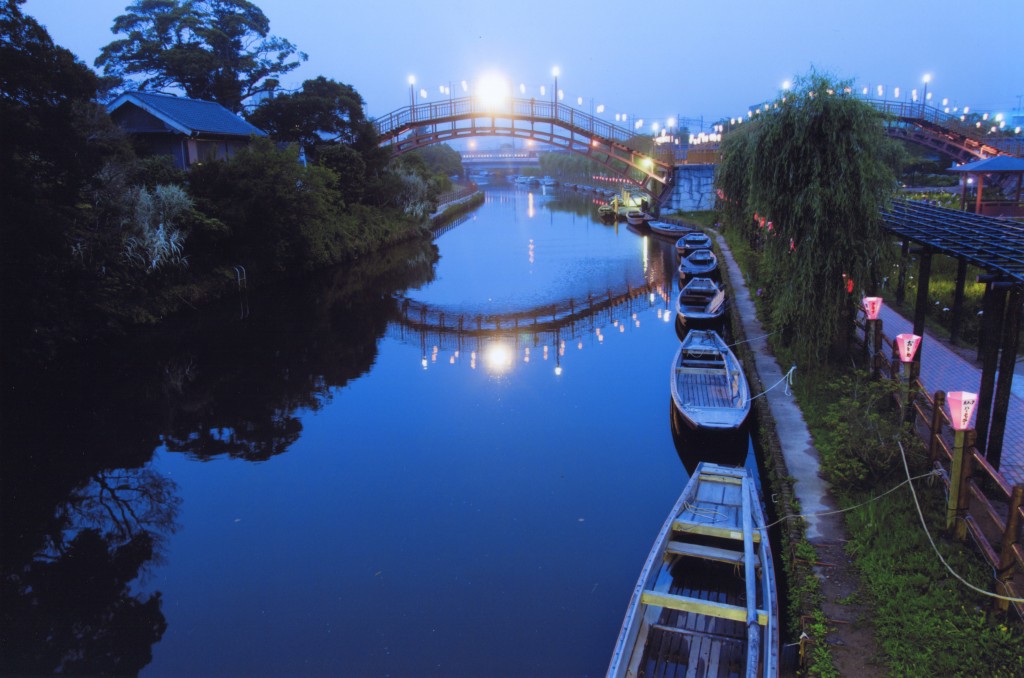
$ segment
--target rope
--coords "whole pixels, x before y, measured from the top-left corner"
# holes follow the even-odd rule
[[[940,553],[929,531],[915,492],[911,484],[911,493],[924,531],[936,555],[950,574],[969,588],[980,594],[990,597],[1015,603],[1024,603],[1024,598],[1006,596],[988,591],[975,586],[961,577],[959,574],[954,571]],[[909,481],[909,469],[902,444],[898,442],[901,453],[901,457]]]
[[[727,346],[730,348],[732,348],[739,345],[767,338],[776,334],[782,330],[777,330],[777,331],[762,335],[761,336],[736,342]]]
[[[787,396],[791,395],[790,387],[792,386],[793,377],[792,376],[796,369],[796,365],[793,365],[787,373],[776,383],[764,391],[750,398],[751,401],[763,396],[783,383],[787,384],[784,392]]]
[[[839,514],[858,509],[882,498],[898,489],[909,482],[934,475],[939,475],[939,470],[934,470],[929,472],[900,482],[900,483],[879,495],[872,497],[861,503],[847,508],[821,512],[800,514],[790,516],[786,516],[762,528],[756,528],[766,530],[787,520]]]

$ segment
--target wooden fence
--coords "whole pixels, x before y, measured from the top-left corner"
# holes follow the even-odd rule
[[[954,432],[945,406],[946,394],[942,390],[930,395],[915,374],[913,363],[909,364],[908,374],[903,374],[895,340],[884,335],[881,320],[857,322],[863,333],[863,347],[875,378],[887,378],[903,384],[895,396],[905,419],[924,438],[931,464],[937,469],[948,491],[949,502],[947,527],[956,538],[963,541],[970,536],[984,557],[994,569],[997,594],[1014,598],[1024,598],[1024,546],[1021,535],[1024,524],[1024,485],[1012,486],[987,460],[974,445],[974,431]],[[1006,612],[1011,602],[996,598],[996,607]],[[1013,602],[1016,612],[1024,619],[1024,603]],[[889,357],[884,356],[883,345],[892,348]]]

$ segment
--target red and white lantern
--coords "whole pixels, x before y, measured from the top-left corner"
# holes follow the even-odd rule
[[[862,299],[862,305],[868,320],[877,320],[883,301],[882,297],[866,297]]]
[[[903,333],[896,336],[897,349],[901,362],[906,363],[912,362],[917,351],[919,345],[921,341],[921,337],[915,334]]]
[[[948,406],[950,411],[951,423],[954,429],[958,431],[967,430],[970,426],[971,419],[977,402],[977,394],[968,392],[958,391],[948,393],[946,397]]]

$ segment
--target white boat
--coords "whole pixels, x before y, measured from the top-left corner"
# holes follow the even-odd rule
[[[552,187],[557,185],[559,183],[552,177],[548,176],[544,176],[541,181],[541,185]]]
[[[716,255],[710,250],[706,249],[701,249],[694,252],[685,258],[681,260],[678,270],[680,277],[684,279],[688,279],[692,277],[712,277],[717,274],[718,262]]]
[[[773,563],[764,514],[754,481],[747,469],[700,462],[660,530],[634,589],[607,673],[608,678],[664,675],[773,677],[779,674],[779,636],[778,607]]]
[[[737,429],[745,424],[751,408],[749,386],[741,365],[719,334],[713,330],[692,330],[686,334],[673,360],[670,384],[673,403],[687,425],[693,429]]]
[[[628,210],[626,214],[626,220],[631,225],[642,225],[647,222],[646,213],[638,209],[633,208]]]
[[[680,238],[676,243],[677,252],[681,257],[685,257],[699,249],[711,249],[712,245],[710,236],[700,231],[691,231]]]
[[[682,225],[656,220],[650,220],[648,225],[655,234],[672,238],[678,238],[690,232],[692,229]]]
[[[690,279],[677,296],[677,329],[681,330],[681,337],[691,330],[700,329],[716,329],[722,326],[728,306],[725,290],[715,281],[709,278],[697,277]]]

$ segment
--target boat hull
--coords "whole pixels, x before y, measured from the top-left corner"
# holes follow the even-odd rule
[[[749,387],[741,365],[735,356],[719,335],[714,330],[691,330],[684,338],[673,360],[671,373],[670,388],[673,400],[684,422],[692,429],[737,429],[745,425],[750,412],[750,398]]]

